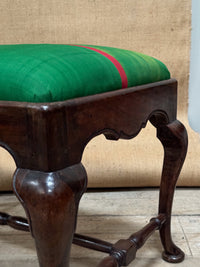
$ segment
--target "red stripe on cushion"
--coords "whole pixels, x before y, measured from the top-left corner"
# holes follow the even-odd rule
[[[128,81],[127,76],[122,66],[119,61],[118,61],[112,56],[103,51],[100,50],[92,47],[90,47],[79,45],[73,45],[76,46],[83,47],[97,52],[105,56],[106,57],[114,64],[118,71],[120,75],[122,83],[122,88],[127,88],[128,86]]]

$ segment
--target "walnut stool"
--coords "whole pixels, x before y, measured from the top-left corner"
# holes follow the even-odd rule
[[[170,226],[173,197],[175,186],[185,158],[187,149],[187,134],[184,126],[176,119],[177,103],[177,83],[175,79],[171,79],[169,71],[163,63],[149,56],[135,52],[114,48],[83,45],[64,45],[38,44],[34,45],[0,45],[0,144],[11,153],[16,163],[17,167],[13,180],[13,190],[26,211],[27,219],[19,217],[13,217],[4,213],[0,213],[0,225],[8,225],[19,230],[30,231],[35,241],[40,267],[68,267],[71,243],[110,254],[97,266],[102,267],[115,267],[126,266],[135,258],[137,250],[142,246],[150,235],[156,230],[160,230],[160,236],[164,250],[163,259],[169,262],[181,262],[184,258],[184,253],[172,242]],[[151,219],[149,223],[138,232],[133,234],[127,239],[120,240],[114,244],[75,233],[78,207],[80,199],[87,187],[87,173],[80,161],[85,147],[92,138],[102,133],[109,140],[128,139],[135,137],[146,124],[148,120],[157,128],[157,135],[164,148],[164,158],[163,169],[160,187],[160,198],[158,216]]]

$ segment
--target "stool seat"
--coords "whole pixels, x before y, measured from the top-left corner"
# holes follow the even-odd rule
[[[12,101],[31,102],[39,103],[48,102],[63,101],[69,99],[111,91],[115,90],[170,79],[170,74],[166,66],[158,60],[154,58],[140,53],[122,49],[100,46],[78,45],[37,44],[22,44],[18,45],[0,45],[0,100]]]
[[[177,109],[177,81],[170,78],[170,73],[164,64],[158,60],[146,55],[135,52],[115,48],[81,45],[26,44],[22,45],[0,45],[0,145],[9,151],[14,158],[17,168],[13,177],[13,191],[25,209],[27,218],[13,216],[0,212],[0,225],[8,225],[16,229],[31,232],[35,242],[40,267],[69,267],[71,243],[109,254],[97,267],[118,267],[127,266],[135,259],[137,251],[155,231],[159,229],[161,241],[164,249],[162,256],[165,261],[176,263],[183,261],[184,253],[173,242],[171,235],[171,211],[175,186],[187,152],[187,133],[185,127],[176,119]],[[103,134],[108,140],[129,139],[136,137],[149,120],[157,130],[157,136],[163,145],[164,151],[163,169],[161,177],[159,207],[158,215],[140,230],[125,238],[113,243],[76,233],[77,214],[80,200],[87,188],[87,172],[82,163],[83,151],[90,140],[96,136]],[[105,149],[105,162],[107,157]]]

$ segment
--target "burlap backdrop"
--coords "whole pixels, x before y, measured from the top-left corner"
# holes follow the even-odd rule
[[[190,0],[102,0],[17,0],[0,0],[0,44],[29,43],[74,43],[95,44],[111,46],[139,51],[156,57],[164,62],[170,70],[172,75],[179,81],[178,117],[186,125],[189,135],[189,149],[186,161],[178,185],[200,186],[200,170],[199,166],[200,144],[198,135],[192,131],[188,124],[187,115],[190,36],[191,6]],[[86,148],[83,158],[83,162],[88,171],[89,187],[150,186],[159,185],[163,154],[162,146],[156,138],[156,131],[150,124],[135,138],[129,141],[121,140],[117,142],[108,141],[102,136],[93,139]],[[9,154],[2,150],[0,154],[0,167],[1,171],[0,186],[3,191],[11,188],[11,176],[16,166]]]

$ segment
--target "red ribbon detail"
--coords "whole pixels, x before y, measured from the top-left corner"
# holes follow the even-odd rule
[[[86,46],[78,45],[74,45],[77,46],[89,49],[97,52],[103,55],[107,58],[114,64],[118,71],[120,75],[122,83],[122,88],[127,88],[128,86],[128,81],[127,76],[122,66],[119,61],[118,61],[112,56],[105,52],[95,48]]]

